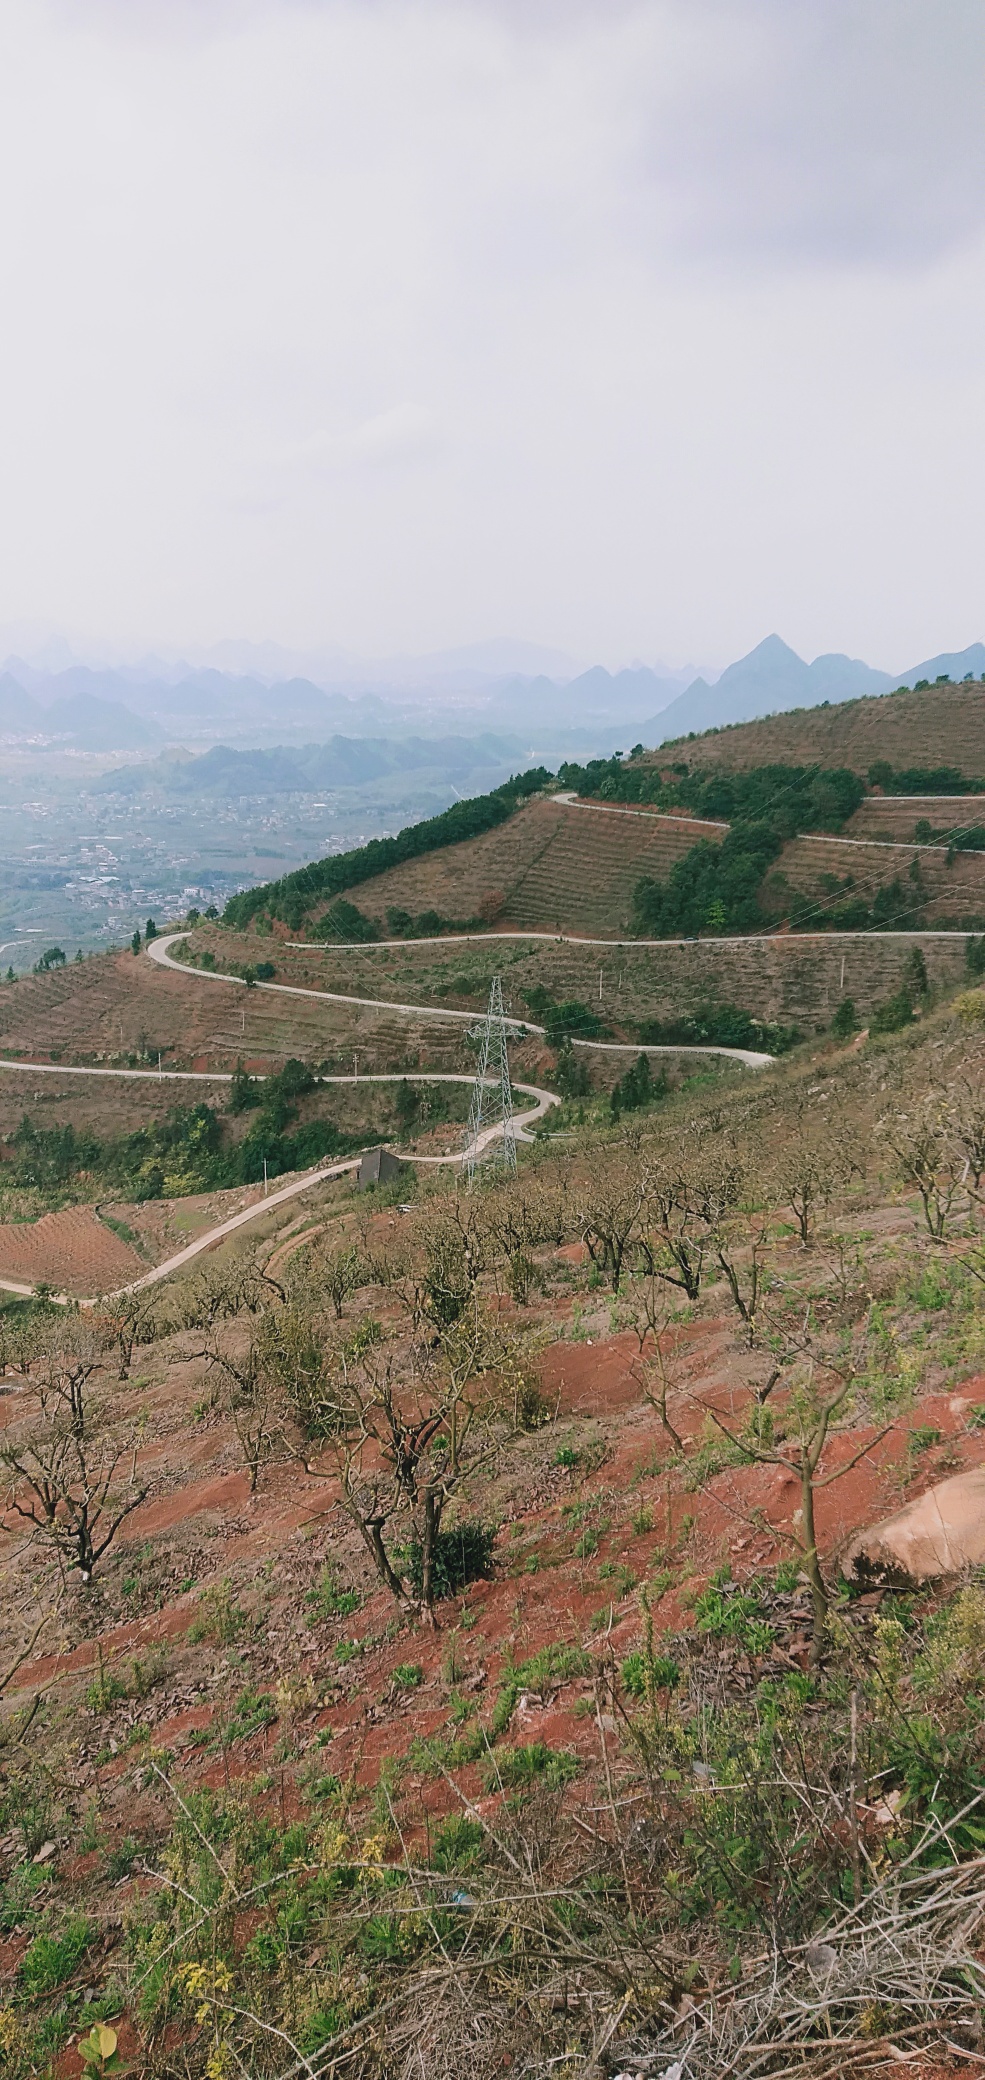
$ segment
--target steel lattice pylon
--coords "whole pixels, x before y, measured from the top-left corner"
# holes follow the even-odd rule
[[[516,1141],[507,1045],[507,1030],[503,1004],[501,978],[497,975],[492,980],[486,1017],[481,1030],[482,1038],[479,1065],[474,1087],[467,1133],[464,1162],[468,1183],[472,1185],[479,1153],[477,1143],[483,1129],[494,1124],[500,1125],[499,1162],[508,1175],[516,1172]]]

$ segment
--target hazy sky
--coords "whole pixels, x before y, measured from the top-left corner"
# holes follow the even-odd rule
[[[982,549],[985,506],[985,6],[969,0],[0,0],[0,623],[34,616],[121,643],[206,641],[228,635],[383,651],[431,649],[504,633],[565,647],[580,658],[727,661],[775,627],[805,654],[844,648],[890,669],[985,634]]]

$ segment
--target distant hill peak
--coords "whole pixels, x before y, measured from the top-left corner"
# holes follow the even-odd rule
[[[888,691],[895,683],[891,675],[840,653],[825,653],[808,664],[774,631],[742,658],[727,667],[713,687],[699,678],[652,718],[653,741],[659,743],[706,730],[749,721],[797,707],[809,707]]]

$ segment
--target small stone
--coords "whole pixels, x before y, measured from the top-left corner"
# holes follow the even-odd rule
[[[833,1946],[817,1939],[808,1945],[805,1952],[805,1959],[811,1972],[816,1976],[827,1977],[836,1965],[838,1960],[837,1953]]]

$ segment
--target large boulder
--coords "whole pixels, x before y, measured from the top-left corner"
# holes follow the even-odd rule
[[[894,1515],[855,1536],[840,1556],[845,1578],[874,1583],[922,1584],[985,1563],[985,1465],[938,1483]]]

